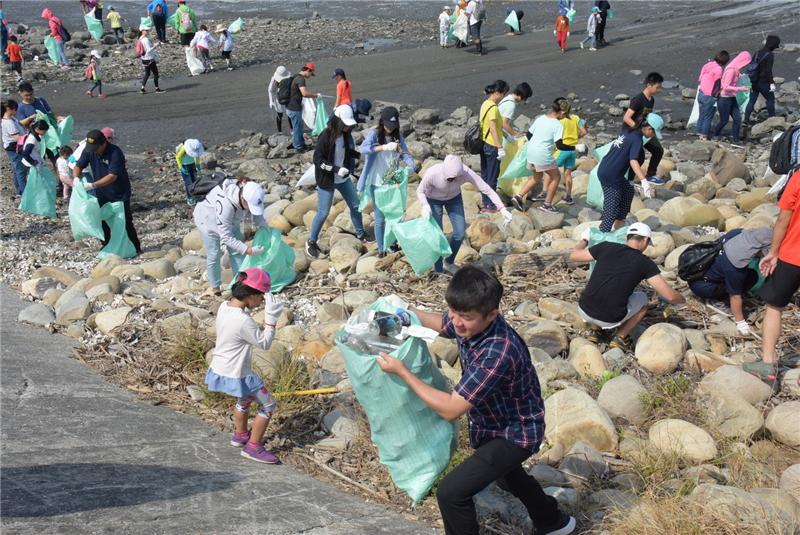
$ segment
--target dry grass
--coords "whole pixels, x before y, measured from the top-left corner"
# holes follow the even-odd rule
[[[705,421],[705,415],[698,403],[694,391],[694,384],[689,377],[682,375],[656,377],[650,383],[645,385],[647,392],[641,396],[647,415],[647,427],[651,424],[663,419],[675,418],[684,420],[702,426]]]

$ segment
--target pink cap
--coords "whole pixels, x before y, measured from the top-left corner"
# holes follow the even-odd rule
[[[109,142],[110,141],[114,138],[115,132],[113,128],[109,127],[105,127],[100,130],[106,138]]]
[[[243,284],[262,293],[268,293],[271,287],[271,280],[269,274],[260,268],[248,268],[239,274],[238,280]]]

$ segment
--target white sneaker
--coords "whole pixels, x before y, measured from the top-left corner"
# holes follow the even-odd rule
[[[591,51],[595,51],[598,49],[591,47],[593,48],[588,49]]]
[[[584,49],[584,44],[582,41],[580,44],[580,48],[583,49]]]

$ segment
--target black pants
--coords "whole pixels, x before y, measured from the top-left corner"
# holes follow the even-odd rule
[[[123,44],[124,42],[124,29],[120,27],[121,28],[115,28],[113,29],[117,43],[118,44]]]
[[[166,42],[166,23],[167,19],[165,16],[152,14],[151,17],[153,24],[155,28],[158,40],[162,42]]]
[[[143,60],[142,63],[144,71],[142,82],[142,88],[145,87],[151,73],[152,73],[155,87],[158,88],[159,86],[159,73],[156,61],[152,60]]]
[[[653,137],[644,147],[650,154],[650,158],[647,171],[645,176],[655,176],[664,153],[664,150],[657,138]]]
[[[277,130],[280,134],[282,131],[283,113],[277,111],[276,116],[276,122]]]
[[[438,488],[437,498],[445,529],[445,535],[479,535],[479,527],[472,497],[495,480],[519,499],[526,508],[535,526],[550,526],[558,520],[559,512],[557,501],[552,497],[546,495],[537,480],[525,472],[521,465],[533,453],[502,439],[496,438],[480,446],[473,455],[459,465],[442,480]]]
[[[141,245],[135,228],[133,224],[132,214],[130,206],[130,200],[123,201],[126,226],[126,232],[129,239],[136,249],[137,253],[141,253]],[[103,246],[107,245],[111,237],[111,232],[110,228],[104,220],[102,226],[104,235]],[[107,203],[104,202],[99,204],[102,206]]]
[[[469,34],[476,46],[476,52],[482,53],[481,28],[483,20],[479,20],[478,22],[469,26]]]
[[[102,95],[102,80],[98,79],[94,83],[92,87],[90,88],[90,92],[92,92],[96,89],[98,89],[100,94]]]
[[[595,36],[597,40],[598,44],[605,42],[604,33],[606,27],[607,19],[607,13],[605,14],[601,11],[601,18],[597,25],[596,30]]]

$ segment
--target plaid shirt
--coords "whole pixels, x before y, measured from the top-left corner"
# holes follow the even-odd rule
[[[469,429],[471,446],[475,448],[494,438],[500,438],[533,452],[538,451],[544,432],[544,403],[541,395],[539,382],[526,345],[522,339],[502,317],[498,316],[485,331],[469,339],[458,337],[448,313],[444,312],[442,337],[457,339],[459,349],[459,356],[463,374],[454,390],[473,406],[468,412]]]

